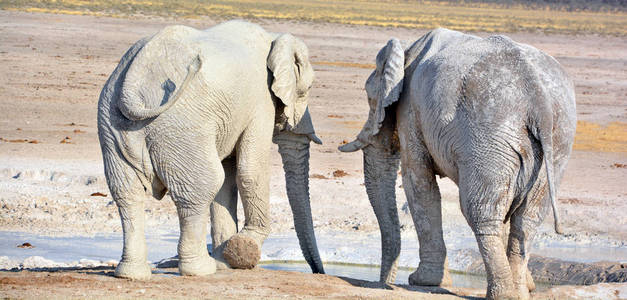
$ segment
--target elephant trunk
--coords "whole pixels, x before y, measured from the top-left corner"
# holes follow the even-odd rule
[[[395,187],[399,165],[399,155],[371,145],[362,148],[364,156],[364,170],[365,184],[368,197],[373,208],[378,221],[381,234],[382,254],[380,277],[380,281],[386,283],[394,283],[397,271],[397,264],[401,248],[400,227],[396,203],[395,192]]]
[[[309,189],[309,159],[310,155],[309,148],[310,139],[307,135],[295,134],[288,131],[283,131],[273,138],[278,145],[283,164],[285,174],[287,194],[292,211],[294,220],[294,225],[303,255],[314,273],[324,274],[323,266],[319,254],[315,236],[310,204]]]

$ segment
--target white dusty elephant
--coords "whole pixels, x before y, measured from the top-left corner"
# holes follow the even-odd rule
[[[324,273],[317,248],[312,221],[308,190],[309,144],[311,140],[318,143],[307,107],[307,96],[314,77],[306,46],[302,41],[288,34],[272,35],[256,25],[241,21],[229,21],[203,31],[184,26],[171,26],[137,42],[122,58],[101,92],[98,109],[98,127],[106,177],[112,196],[117,204],[124,233],[123,255],[114,275],[120,277],[142,279],[151,277],[144,234],[144,198],[146,193],[160,200],[167,191],[176,204],[180,225],[180,237],[178,247],[180,273],[184,275],[203,275],[216,272],[216,261],[209,256],[206,245],[206,224],[211,213],[213,245],[218,267],[252,267],[258,262],[262,243],[269,233],[269,158],[272,141],[277,143],[283,159],[290,204],[293,210],[296,229],[304,255],[315,273]],[[236,201],[238,191],[244,208],[245,226],[237,233]]]
[[[486,269],[488,281],[487,297],[491,299],[504,297],[529,298],[527,266],[530,242],[552,203],[556,229],[559,233],[555,193],[570,154],[576,127],[575,95],[572,83],[556,60],[531,46],[517,43],[507,37],[499,35],[483,38],[445,29],[438,29],[428,33],[404,50],[397,39],[391,39],[376,57],[376,68],[365,84],[370,108],[368,120],[355,141],[339,147],[344,153],[363,149],[366,189],[380,226],[382,241],[381,281],[393,282],[396,272],[396,263],[400,250],[400,238],[394,186],[400,157],[404,189],[420,243],[420,264],[408,281],[414,285],[450,285],[442,228],[441,199],[435,176],[448,177],[458,185],[462,213],[475,234]],[[510,228],[508,237],[503,237],[508,221]]]

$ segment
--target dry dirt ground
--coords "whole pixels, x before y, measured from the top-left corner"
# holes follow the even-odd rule
[[[475,289],[455,288],[421,287],[404,285],[392,286],[355,279],[318,274],[306,274],[297,272],[271,271],[261,269],[245,270],[225,270],[206,277],[179,277],[176,269],[163,269],[148,282],[125,280],[114,278],[112,266],[92,269],[49,272],[42,271],[0,272],[0,296],[7,298],[27,298],[31,299],[52,298],[133,298],[166,299],[179,298],[262,299],[296,298],[305,299],[319,298],[330,299],[432,299],[436,300],[453,299],[482,299],[484,291]],[[627,295],[627,285],[604,283],[586,287],[562,286],[534,294],[534,299],[625,299]]]
[[[205,18],[196,20],[138,17],[131,19],[41,14],[0,11],[0,177],[0,231],[25,231],[51,235],[79,235],[120,231],[117,210],[111,200],[102,173],[96,126],[96,106],[100,90],[122,54],[139,38],[152,34],[168,24],[185,24],[198,28],[206,28],[222,20]],[[517,41],[531,44],[557,58],[571,76],[576,86],[579,124],[577,143],[559,192],[559,204],[564,226],[571,234],[565,240],[593,242],[597,240],[610,241],[613,246],[627,247],[626,197],[627,157],[627,39],[620,37],[546,35],[526,33],[507,34]],[[310,107],[318,135],[324,142],[323,146],[312,145],[311,178],[312,210],[317,231],[377,232],[378,227],[362,185],[363,179],[360,153],[344,154],[337,151],[338,145],[355,137],[368,114],[363,84],[371,71],[376,53],[391,36],[411,43],[426,32],[418,30],[286,21],[253,20],[270,31],[289,32],[303,39],[308,46],[316,74],[316,80],[310,95]],[[182,278],[175,276],[158,276],[149,284],[116,280],[107,275],[111,269],[46,273],[47,272],[1,272],[0,277],[0,295],[34,298],[38,295],[73,296],[153,296],[167,298],[171,296],[270,297],[290,296],[317,297],[432,297],[401,288],[390,290],[357,288],[368,284],[346,279],[262,270],[222,272],[211,278]],[[274,151],[272,163],[271,209],[273,232],[286,232],[292,228],[291,213],[287,202],[279,155]],[[147,223],[154,227],[178,227],[174,205],[170,202],[149,200],[147,204]],[[440,180],[446,223],[467,227],[458,207],[456,186],[446,179]],[[397,195],[404,234],[415,234],[409,215],[403,212],[404,195],[400,186]],[[548,219],[539,234],[540,238],[555,239]],[[207,290],[195,288],[198,282],[207,283]],[[615,288],[625,297],[624,285]],[[473,295],[473,291],[462,291],[459,295]]]

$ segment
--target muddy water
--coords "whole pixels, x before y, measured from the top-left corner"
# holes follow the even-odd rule
[[[20,232],[0,231],[0,269],[55,267],[78,267],[93,264],[107,264],[116,263],[120,258],[122,246],[122,238],[121,234],[98,235],[91,237],[74,236],[66,237],[52,237]],[[625,257],[624,248],[588,247],[576,247],[567,244],[551,243],[542,245],[540,253],[546,258],[532,258],[534,276],[558,284],[581,284],[585,282],[623,282],[627,280],[622,274],[618,266],[612,266],[575,263],[560,261],[550,257],[579,257],[578,262],[608,260],[623,262]],[[365,247],[367,237],[335,239],[328,233],[319,237],[321,252],[327,261],[351,262],[342,264],[325,262],[325,270],[329,275],[341,276],[370,281],[379,281],[379,267],[371,265],[381,260],[378,248]],[[270,236],[263,247],[262,267],[267,269],[295,271],[306,273],[310,272],[309,266],[303,262],[296,238],[291,236]],[[148,261],[156,262],[176,255],[178,232],[156,232],[147,235]],[[468,266],[480,265],[480,256],[470,251],[453,251],[449,258],[457,262],[450,264],[450,268],[479,274],[483,271]],[[454,287],[486,288],[485,276],[460,273],[452,273]],[[399,268],[396,284],[407,284],[407,280],[413,269],[404,266],[415,266],[419,262],[407,261]],[[16,247],[24,243],[32,244],[33,248],[24,248]],[[414,253],[418,249],[404,249]]]

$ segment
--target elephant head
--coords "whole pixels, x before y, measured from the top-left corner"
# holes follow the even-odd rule
[[[303,255],[314,273],[324,273],[316,242],[311,212],[309,193],[309,153],[310,141],[321,144],[320,139],[316,136],[307,105],[308,93],[313,81],[314,76],[313,69],[309,61],[307,48],[303,42],[288,34],[281,34],[273,41],[271,49],[267,59],[267,65],[272,75],[269,79],[269,83],[276,109],[276,122],[272,141],[277,144],[282,158],[285,175],[287,194],[293,214],[295,228]],[[255,266],[259,258],[258,254],[250,257],[245,257],[246,249],[230,249],[232,244],[235,248],[238,243],[227,242],[225,253],[226,261],[232,266],[242,261],[248,266]],[[226,253],[234,253],[233,258]]]
[[[277,119],[273,140],[278,146],[282,158],[285,175],[287,194],[293,215],[295,228],[303,255],[314,273],[324,273],[316,242],[311,212],[309,193],[309,147],[310,141],[320,144],[322,143],[315,133],[308,107],[308,92],[312,85],[314,77],[313,69],[309,61],[307,48],[303,42],[289,34],[282,34],[273,41],[272,48],[267,61],[269,70],[272,72],[273,80],[271,84],[271,90],[276,98],[277,108]]]
[[[365,183],[368,196],[378,221],[381,233],[382,249],[382,256],[380,282],[393,283],[396,275],[397,265],[401,245],[400,230],[395,197],[395,186],[399,164],[399,144],[396,126],[395,103],[399,100],[403,86],[404,70],[404,51],[398,39],[392,39],[381,49],[376,58],[376,68],[368,78],[365,85],[370,108],[368,119],[354,142],[338,147],[341,152],[353,152],[359,149],[363,150]]]

